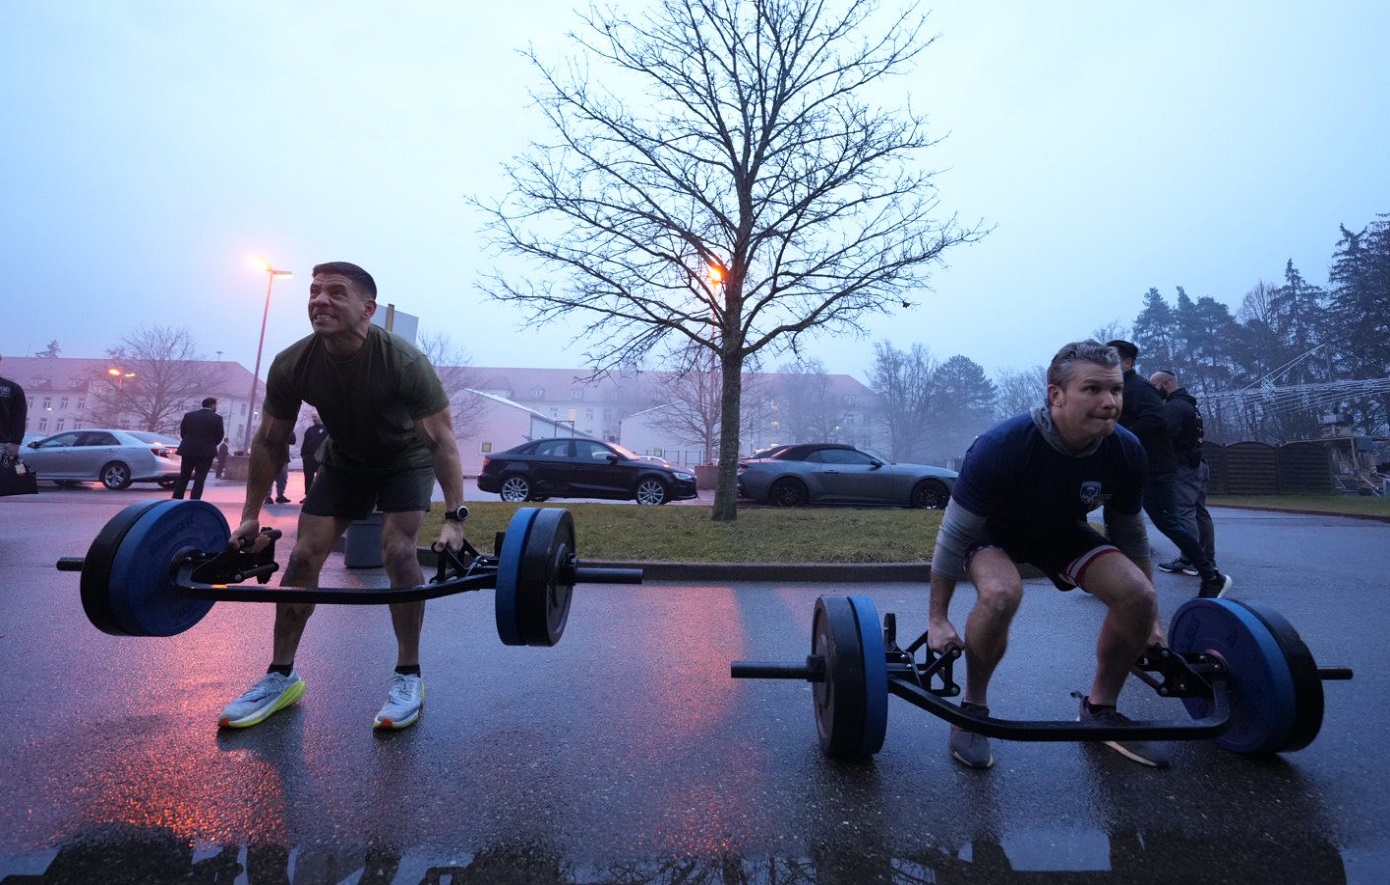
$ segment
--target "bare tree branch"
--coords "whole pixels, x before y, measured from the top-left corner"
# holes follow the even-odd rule
[[[931,171],[920,165],[922,154],[936,143],[923,116],[901,101],[890,110],[871,104],[868,96],[887,97],[887,79],[904,71],[931,43],[915,6],[899,14],[881,12],[876,0],[668,0],[642,20],[627,20],[611,9],[591,6],[575,36],[582,58],[556,67],[529,53],[542,82],[533,95],[557,139],[533,146],[505,167],[510,194],[494,202],[473,201],[488,217],[488,233],[500,249],[548,269],[546,275],[491,273],[484,287],[491,297],[523,303],[536,322],[563,320],[592,344],[585,356],[597,370],[638,363],[649,354],[692,346],[710,351],[721,375],[723,409],[715,519],[732,519],[743,364],[760,351],[795,351],[803,334],[863,334],[862,315],[900,309],[903,291],[921,289],[946,249],[984,235],[941,214]]]

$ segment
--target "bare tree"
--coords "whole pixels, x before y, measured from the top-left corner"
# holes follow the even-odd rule
[[[419,335],[417,345],[433,366],[450,401],[451,413],[455,434],[462,439],[469,439],[476,435],[483,424],[490,406],[488,400],[474,392],[481,384],[481,378],[471,366],[471,356],[454,343],[446,333]]]
[[[1043,366],[1036,366],[1029,369],[1017,371],[1003,370],[995,380],[997,416],[1002,419],[1030,411],[1035,407],[1045,404],[1047,400],[1046,385],[1047,368]]]
[[[106,425],[154,432],[175,433],[183,413],[195,407],[220,381],[215,365],[206,362],[187,329],[155,326],[141,329],[121,340],[121,344],[107,351],[110,368],[93,378],[87,411],[89,420]]]
[[[709,352],[692,345],[685,351],[690,364],[677,371],[666,373],[656,388],[673,407],[667,427],[676,439],[702,447],[704,463],[710,463],[719,447],[724,413],[722,377]],[[766,404],[765,392],[767,376],[751,372],[745,375],[741,393],[744,399],[739,411],[745,429],[762,419]]]
[[[935,365],[929,350],[921,344],[915,344],[906,352],[897,350],[886,340],[875,345],[875,361],[869,384],[881,400],[880,420],[888,434],[889,456],[898,461],[910,461],[926,436],[930,418],[930,396]]]
[[[933,144],[923,116],[885,86],[932,42],[922,37],[925,18],[914,9],[880,18],[875,0],[851,0],[833,7],[814,0],[667,0],[647,18],[631,22],[610,9],[591,8],[574,38],[586,59],[556,69],[529,54],[544,83],[536,98],[557,138],[554,144],[537,144],[506,167],[511,195],[492,204],[474,202],[489,215],[489,233],[502,250],[535,261],[556,275],[493,273],[485,289],[495,298],[522,303],[536,322],[563,320],[593,344],[586,357],[596,369],[641,361],[650,351],[675,351],[688,341],[715,354],[722,388],[718,479],[712,518],[733,521],[744,365],[753,354],[796,348],[802,334],[862,332],[861,315],[911,307],[902,293],[924,287],[946,248],[981,237],[980,227],[961,228],[953,216],[941,220],[932,173],[918,159]],[[868,92],[887,106],[870,105]]]

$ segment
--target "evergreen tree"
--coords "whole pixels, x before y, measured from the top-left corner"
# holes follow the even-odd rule
[[[1390,215],[1382,214],[1367,228],[1355,234],[1342,225],[1329,277],[1332,290],[1329,311],[1333,360],[1343,376],[1349,379],[1379,381],[1390,378]],[[1350,397],[1340,405],[1352,414],[1357,425],[1371,432],[1384,433],[1390,425],[1390,392],[1385,385],[1364,385],[1369,393]]]
[[[981,366],[964,356],[956,355],[940,364],[932,374],[930,444],[927,455],[938,463],[962,458],[974,438],[992,424],[995,416],[997,391]]]
[[[1165,368],[1174,366],[1173,349],[1176,320],[1174,312],[1157,289],[1151,287],[1144,296],[1142,309],[1133,325],[1132,340],[1140,350],[1140,358],[1143,365],[1155,368]]]

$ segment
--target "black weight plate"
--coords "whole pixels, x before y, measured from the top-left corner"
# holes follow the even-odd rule
[[[540,510],[536,508],[519,508],[509,522],[498,558],[494,607],[498,636],[505,645],[525,645],[518,613],[518,579],[531,525]]]
[[[573,590],[572,569],[568,569],[569,583],[561,579],[575,551],[575,535],[572,517],[566,509],[548,508],[540,511],[532,522],[517,579],[517,617],[523,642],[531,646],[554,646],[561,638],[567,621]]]
[[[108,520],[91,544],[84,558],[80,579],[80,593],[83,609],[90,622],[100,631],[113,635],[128,635],[119,625],[111,605],[110,576],[111,563],[125,535],[141,515],[162,502],[157,498],[129,505]]]
[[[1216,739],[1217,744],[1242,754],[1269,754],[1286,748],[1295,730],[1296,710],[1294,682],[1285,654],[1267,626],[1249,609],[1233,600],[1196,598],[1188,601],[1175,612],[1168,631],[1170,646],[1175,652],[1208,654],[1224,663],[1231,686],[1231,728]],[[1194,719],[1208,715],[1208,702],[1201,698],[1185,698],[1183,702]]]
[[[1291,624],[1272,608],[1265,604],[1245,599],[1235,601],[1249,610],[1264,623],[1279,646],[1289,667],[1293,682],[1295,702],[1294,728],[1282,749],[1286,752],[1305,748],[1315,739],[1320,730],[1324,713],[1324,696],[1322,680],[1312,653]]]
[[[213,601],[193,598],[175,586],[172,565],[180,555],[193,551],[215,554],[225,549],[231,534],[227,521],[219,509],[203,500],[168,500],[159,503],[140,516],[125,534],[112,559],[109,584],[111,609],[120,630],[128,636],[173,636],[188,630],[202,619],[213,606]]]
[[[870,756],[881,747],[883,736],[882,726],[876,726],[869,696],[873,690],[884,693],[883,705],[886,709],[886,677],[878,689],[869,689],[865,680],[867,661],[856,605],[849,598],[821,596],[817,601],[812,623],[812,654],[824,661],[824,680],[813,683],[814,710],[821,749],[829,756],[836,759],[855,760]],[[882,640],[879,634],[877,660],[883,665]]]

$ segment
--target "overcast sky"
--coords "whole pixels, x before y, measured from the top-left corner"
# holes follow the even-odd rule
[[[57,339],[65,357],[99,357],[141,326],[187,327],[206,356],[254,363],[267,277],[248,260],[258,254],[296,275],[274,285],[265,358],[308,332],[305,303],[313,263],[352,260],[374,273],[385,301],[419,317],[422,331],[443,331],[480,366],[570,367],[583,362],[563,329],[519,331],[515,310],[481,300],[475,282],[490,261],[465,195],[500,195],[499,165],[544,132],[526,94],[537,78],[515,52],[530,43],[557,61],[569,51],[574,2],[375,2],[0,0],[0,354],[28,355]],[[963,353],[992,373],[1043,364],[1061,343],[1134,318],[1149,287],[1217,298],[1235,310],[1256,281],[1278,282],[1290,258],[1312,283],[1323,284],[1340,223],[1357,230],[1390,209],[1390,64],[1385,61],[1390,5],[1382,0],[1269,0],[1147,3],[960,0],[931,7],[936,42],[899,85],[946,140],[930,156],[944,209],[995,228],[981,243],[956,249],[911,311],[869,321],[865,339],[822,338],[809,350],[830,370],[867,378],[876,340],[927,345],[939,360]]]

